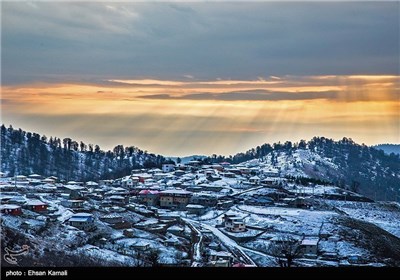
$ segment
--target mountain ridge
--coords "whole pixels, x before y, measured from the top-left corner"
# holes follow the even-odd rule
[[[315,137],[308,141],[302,140],[296,143],[288,141],[283,143],[265,144],[241,153],[229,157],[214,155],[200,159],[203,164],[213,164],[225,161],[234,164],[238,164],[252,160],[263,161],[272,169],[277,167],[285,176],[294,177],[304,177],[327,181],[340,187],[349,189],[360,193],[372,199],[391,200],[398,200],[400,196],[400,155],[392,154],[388,155],[376,148],[357,144],[350,137],[337,141],[323,137]],[[62,139],[42,136],[35,133],[27,132],[2,125],[1,130],[1,153],[2,159],[1,166],[2,172],[7,172],[11,175],[37,173],[47,176],[56,176],[64,180],[87,180],[112,179],[129,175],[132,169],[143,168],[160,168],[162,164],[169,161],[166,157],[149,153],[133,146],[129,147],[118,145],[111,151],[102,151],[98,145],[79,143],[69,138]]]

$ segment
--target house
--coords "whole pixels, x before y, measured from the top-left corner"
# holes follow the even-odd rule
[[[114,205],[118,205],[122,206],[127,204],[129,199],[130,198],[118,195],[112,195],[107,198],[111,201],[111,203]]]
[[[230,163],[228,162],[222,162],[219,164],[225,168],[230,166]]]
[[[81,200],[63,200],[62,202],[61,200],[61,205],[68,208],[75,209],[83,208],[83,202],[85,201]]]
[[[216,164],[214,164],[211,166],[214,170],[223,171],[223,169],[224,169],[222,165]]]
[[[17,175],[16,177],[15,175],[15,179],[18,183],[19,182],[27,181],[27,177],[23,175]]]
[[[135,237],[135,230],[131,228],[129,229],[127,229],[123,230],[123,235],[130,238]]]
[[[104,186],[111,186],[113,182],[113,180],[100,180],[99,183],[99,185]]]
[[[65,185],[64,190],[65,193],[69,194],[69,199],[79,199],[83,197],[82,195],[82,191],[86,189],[85,188],[81,186],[75,185]]]
[[[186,209],[189,214],[200,215],[201,215],[205,214],[206,210],[206,208],[204,206],[196,204],[188,204],[187,206],[186,204]]]
[[[99,184],[93,181],[89,181],[85,183],[86,187],[90,187],[95,188],[99,186]]]
[[[317,253],[319,239],[317,238],[305,238],[301,241],[300,246],[303,250],[303,254],[306,256],[309,256],[316,257]]]
[[[251,184],[255,184],[255,185],[259,184],[261,179],[259,178],[261,177],[255,176],[254,176],[250,178],[249,181]]]
[[[45,203],[39,200],[28,200],[24,206],[28,209],[37,212],[42,212],[47,211],[47,209],[48,205]]]
[[[161,207],[172,208],[184,209],[184,207],[188,204],[190,199],[192,195],[192,193],[184,190],[166,190],[160,192],[160,205]]]
[[[202,191],[203,189],[202,187],[198,186],[190,186],[185,188],[187,189],[185,190],[192,192],[197,193]]]
[[[46,178],[42,180],[42,183],[49,184],[55,184],[56,182],[57,181],[53,179],[49,177],[50,178]]]
[[[159,191],[153,190],[141,190],[138,194],[139,201],[144,204],[148,206],[155,206],[158,204],[159,200]]]
[[[173,247],[181,245],[181,243],[177,237],[173,235],[172,235],[167,239],[163,241],[163,242],[165,246],[175,246]]]
[[[21,206],[12,204],[7,204],[3,205],[0,205],[0,210],[2,214],[11,215],[21,215],[22,213],[22,211]]]
[[[27,177],[29,177],[29,179],[34,179],[41,180],[42,178],[42,176],[38,174],[31,174]]]
[[[89,231],[95,228],[94,222],[94,218],[92,214],[88,213],[76,213],[71,216],[68,221],[70,225],[82,230],[87,231]]]
[[[234,205],[234,201],[232,200],[222,200],[224,201],[219,201],[217,204],[217,208],[220,209],[228,209]]]
[[[164,173],[168,173],[174,171],[175,169],[175,164],[171,163],[165,163],[163,164],[162,165],[162,170]]]
[[[122,187],[131,189],[137,185],[139,181],[139,178],[137,177],[126,177],[121,180],[121,185]]]
[[[223,177],[230,178],[235,178],[236,176],[236,174],[232,172],[224,172],[220,173]]]
[[[175,235],[183,235],[185,231],[185,228],[181,226],[177,225],[172,225],[174,226],[170,226],[167,230],[167,232]]]
[[[215,175],[209,175],[208,177],[207,175],[207,180],[213,182],[223,179],[219,176]]]
[[[139,178],[139,182],[144,183],[145,183],[146,180],[152,179],[152,175],[148,174],[138,174],[137,177]]]
[[[218,202],[218,198],[216,196],[209,194],[202,193],[200,194],[195,194],[191,197],[190,202],[192,204],[197,204],[202,205],[206,207],[214,207],[216,206]]]
[[[235,215],[225,214],[223,218],[224,224],[225,229],[232,232],[242,232],[246,231],[246,227],[244,222],[242,218]]]
[[[150,243],[146,242],[142,240],[138,240],[138,241],[132,244],[131,246],[132,248],[137,250],[140,251],[148,251],[150,248]]]
[[[268,170],[264,170],[263,172],[265,176],[272,177],[280,177],[280,175],[279,170],[275,169],[266,169]]]
[[[268,177],[263,179],[262,179],[260,183],[261,183],[262,186],[272,186],[276,184],[276,180],[274,178]]]
[[[114,214],[103,215],[105,216],[100,217],[100,220],[109,224],[114,224],[122,222],[122,216],[121,216],[117,214],[113,213]]]
[[[205,176],[207,177],[210,176],[215,175],[215,171],[212,169],[206,169],[203,171]]]
[[[187,161],[187,165],[193,167],[199,167],[201,164],[201,162],[196,160],[192,160],[188,162]]]
[[[209,260],[210,260],[209,265],[216,267],[229,267],[232,265],[234,258],[232,254],[228,252],[222,251],[218,252],[211,252]]]
[[[203,185],[199,185],[204,188],[203,189],[204,191],[219,192],[224,188],[222,187],[217,185],[201,184]]]

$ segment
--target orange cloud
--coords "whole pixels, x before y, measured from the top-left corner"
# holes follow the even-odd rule
[[[398,76],[316,76],[311,77],[278,77],[271,80],[239,81],[191,81],[129,80],[128,84],[116,82],[104,85],[58,84],[39,84],[2,87],[2,117],[4,123],[45,134],[61,137],[73,137],[87,142],[98,143],[109,149],[116,144],[135,145],[153,152],[172,155],[183,155],[193,153],[217,153],[228,154],[237,152],[265,142],[297,140],[318,135],[337,138],[346,136],[368,144],[383,142],[400,142],[399,135],[400,115],[399,111]]]

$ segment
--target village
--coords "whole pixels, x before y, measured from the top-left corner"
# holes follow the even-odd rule
[[[239,267],[272,266],[356,266],[363,265],[384,266],[385,262],[353,240],[345,238],[338,222],[343,215],[351,217],[353,212],[344,209],[349,202],[354,209],[367,206],[381,212],[386,210],[365,197],[332,185],[320,185],[310,182],[302,185],[283,175],[280,169],[256,160],[237,165],[224,162],[218,164],[206,165],[195,159],[184,163],[164,163],[161,168],[131,170],[131,174],[122,178],[93,182],[61,181],[56,177],[44,177],[38,174],[29,174],[10,177],[1,172],[0,184],[1,216],[2,229],[6,227],[20,231],[37,239],[37,247],[42,246],[73,253],[111,260],[126,266],[158,266]],[[390,219],[400,219],[400,210],[387,215],[380,215],[378,221],[372,219],[368,220],[399,237],[400,231],[395,227],[390,228]],[[293,250],[293,263],[289,263],[282,251]],[[45,254],[46,248],[36,254]],[[357,219],[365,219],[358,214]]]

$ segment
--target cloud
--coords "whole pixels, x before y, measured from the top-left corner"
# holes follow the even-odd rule
[[[188,94],[180,96],[174,96],[167,94],[141,95],[137,98],[152,99],[168,99],[177,100],[181,99],[188,100],[206,100],[229,101],[272,101],[295,100],[329,99],[330,100],[338,98],[338,91],[314,92],[301,92],[297,93],[287,92],[273,92],[265,90],[255,90],[251,91],[228,92],[222,93],[202,93]]]
[[[126,79],[139,78],[178,79],[188,75],[201,79],[253,79],[260,76],[307,75],[392,74],[398,74],[399,41],[398,2],[368,3],[343,2],[331,3],[314,2],[290,3],[261,2],[243,3],[226,2],[220,3],[136,3],[68,2],[41,2],[2,2],[2,82],[6,84],[25,83],[35,81],[54,81],[55,77],[69,76],[80,81],[84,79]]]

